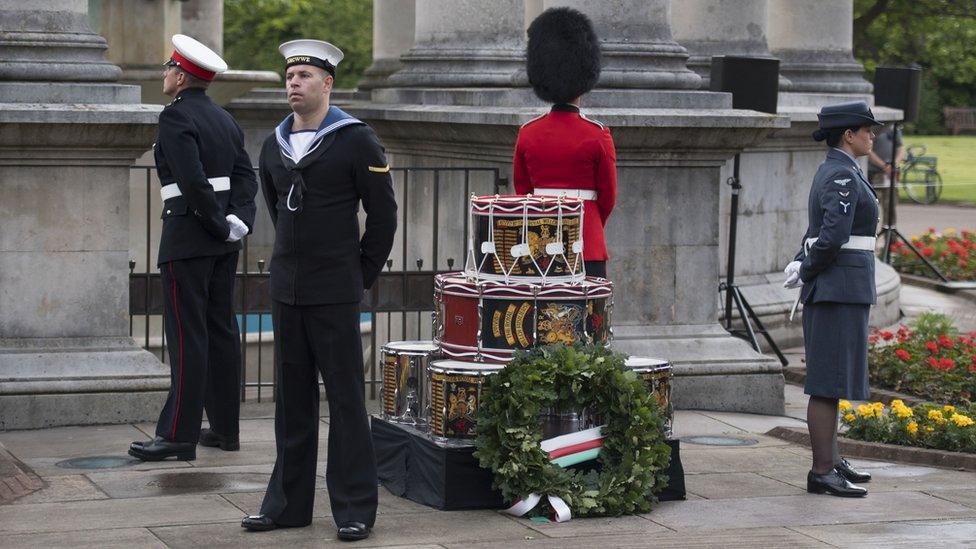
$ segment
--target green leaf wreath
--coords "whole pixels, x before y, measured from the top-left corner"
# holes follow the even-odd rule
[[[519,353],[505,369],[486,379],[478,412],[476,450],[480,465],[494,472],[494,484],[508,501],[514,502],[533,493],[557,496],[564,500],[575,516],[624,515],[650,511],[654,494],[666,487],[670,448],[664,441],[662,412],[656,400],[636,374],[624,367],[625,356],[598,346],[577,346],[553,345]],[[602,471],[585,473],[555,466],[539,445],[543,437],[538,413],[543,409],[554,406],[562,410],[590,408],[603,419]],[[546,514],[550,509],[544,496],[535,511]]]

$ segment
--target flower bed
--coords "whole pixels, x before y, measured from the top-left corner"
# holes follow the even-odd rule
[[[976,281],[976,232],[965,230],[958,232],[950,227],[939,233],[932,226],[925,234],[912,236],[912,243],[919,252],[934,264],[948,279],[958,281]],[[933,273],[922,263],[908,247],[899,240],[891,244],[892,266],[901,272],[928,277],[932,277]]]
[[[843,399],[840,403],[843,424],[847,429],[845,437],[860,440],[961,452],[976,453],[976,422],[972,419],[976,414],[976,404],[958,408],[952,405],[938,406],[930,404],[923,404],[910,408],[900,400],[894,400],[888,409],[881,401],[855,406]]]
[[[947,316],[931,313],[920,316],[908,326],[900,326],[896,331],[876,330],[869,336],[869,371],[871,383],[876,386],[938,402],[971,402],[976,400],[976,331],[961,335]]]

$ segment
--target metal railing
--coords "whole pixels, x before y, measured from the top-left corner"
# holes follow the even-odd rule
[[[468,197],[472,194],[499,194],[507,184],[496,167],[407,167],[391,169],[398,206],[398,232],[386,268],[362,301],[361,311],[368,315],[368,339],[363,353],[367,398],[376,400],[383,373],[378,370],[379,348],[396,337],[403,339],[424,339],[430,336],[433,301],[434,275],[462,267],[470,227],[467,212]],[[234,308],[239,317],[242,363],[241,401],[255,400],[259,402],[274,398],[273,341],[265,328],[271,309],[269,286],[270,274],[266,268],[270,255],[273,231],[260,231],[260,224],[271,224],[260,193],[255,234],[244,239],[236,277]],[[166,363],[167,352],[163,322],[163,296],[160,276],[153,259],[161,225],[155,222],[153,213],[161,207],[158,180],[153,166],[134,166],[132,184],[145,187],[145,204],[132,209],[137,220],[140,211],[145,213],[144,240],[141,227],[131,247],[143,261],[129,260],[130,335]],[[442,227],[458,225],[461,231],[442,231]],[[253,245],[252,238],[265,238],[264,245]],[[444,253],[445,242],[454,253]]]

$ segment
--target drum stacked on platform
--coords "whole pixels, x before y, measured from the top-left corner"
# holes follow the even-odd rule
[[[530,196],[471,196],[469,214],[472,229],[464,271],[435,275],[433,341],[391,343],[382,348],[383,374],[383,415],[388,421],[413,425],[428,432],[438,442],[468,442],[476,436],[476,420],[484,378],[501,370],[517,350],[556,343],[609,345],[612,337],[613,284],[607,279],[585,276],[582,235],[583,201],[575,198]],[[670,424],[670,367],[666,362],[648,359],[627,365],[636,369],[667,410]]]

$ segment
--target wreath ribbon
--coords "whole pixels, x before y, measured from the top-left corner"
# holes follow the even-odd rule
[[[533,493],[528,496],[518,501],[511,507],[503,511],[504,513],[519,517],[524,515],[536,507],[541,500],[542,496],[536,493]],[[572,515],[569,507],[561,497],[551,495],[547,495],[548,501],[555,513],[555,522],[559,523],[569,521]]]

